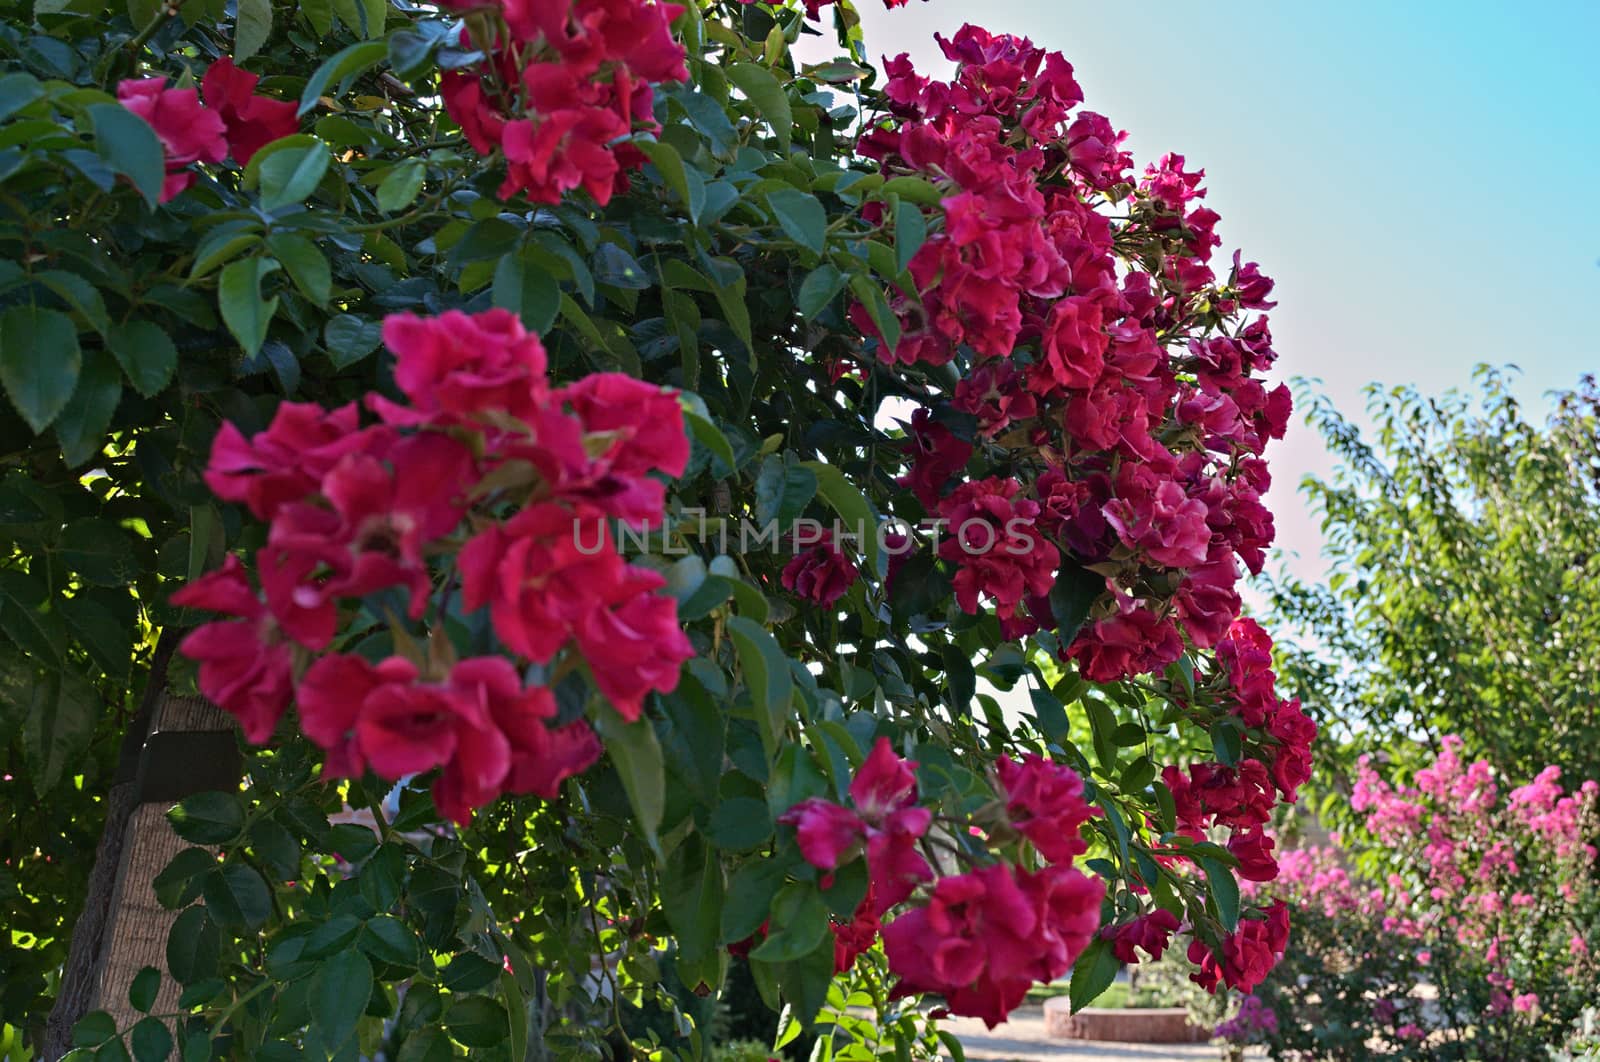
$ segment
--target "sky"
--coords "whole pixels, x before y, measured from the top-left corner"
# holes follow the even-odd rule
[[[910,0],[909,6],[888,12],[875,0],[858,0],[871,56],[908,52],[923,73],[949,73],[934,38],[972,20],[994,32],[1022,33],[1069,58],[1086,96],[1085,105],[1127,131],[1137,167],[1175,150],[1207,170],[1208,204],[1222,215],[1220,260],[1239,248],[1277,281],[1272,319],[1278,378],[1309,377],[1359,424],[1367,383],[1414,384],[1427,393],[1469,387],[1476,363],[1520,366],[1519,395],[1530,409],[1543,409],[1542,395],[1600,369],[1600,69],[1591,52],[1600,32],[1600,3],[1358,2],[1236,2],[1205,6],[1157,0],[1128,5],[1058,0]],[[1296,486],[1306,473],[1325,474],[1332,465],[1314,432],[1297,417],[1286,439],[1269,452],[1276,483],[1268,499],[1291,570],[1308,577],[1319,571],[1320,533]]]

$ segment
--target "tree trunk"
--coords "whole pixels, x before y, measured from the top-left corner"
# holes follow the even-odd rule
[[[125,737],[118,766],[106,799],[106,821],[87,887],[83,910],[74,928],[60,991],[47,1021],[40,1058],[53,1062],[71,1049],[71,1028],[86,1013],[100,1008],[112,1014],[123,1031],[140,1017],[126,1001],[131,981],[141,968],[152,965],[163,972],[162,987],[155,1012],[174,1011],[180,989],[166,973],[165,950],[167,934],[176,915],[158,904],[150,883],[184,844],[165,820],[165,808],[188,793],[238,786],[239,762],[231,719],[200,697],[172,696],[165,691],[167,666],[178,632],[167,632],[160,640],[139,713]]]

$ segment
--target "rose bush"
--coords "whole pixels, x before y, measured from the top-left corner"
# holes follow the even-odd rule
[[[1464,762],[1460,738],[1446,737],[1437,756],[1406,785],[1386,779],[1369,758],[1361,761],[1352,803],[1364,823],[1333,846],[1313,846],[1285,852],[1277,881],[1260,887],[1297,905],[1296,933],[1283,961],[1254,993],[1254,1003],[1218,1035],[1268,1043],[1277,1057],[1366,1058],[1380,1045],[1387,1057],[1530,1059],[1571,1041],[1583,1010],[1593,1004],[1594,947],[1600,944],[1600,893],[1594,885],[1597,782],[1588,779],[1570,791],[1561,786],[1559,768],[1547,767],[1532,782],[1509,789],[1486,761]]]
[[[15,540],[0,578],[6,732],[21,767],[8,777],[6,1015],[31,1043],[65,1034],[75,995],[55,993],[83,859],[127,731],[133,767],[147,720],[134,696],[194,684],[237,720],[249,746],[244,787],[190,795],[170,815],[188,847],[153,883],[176,917],[161,970],[113,988],[143,1019],[88,1014],[71,1035],[83,1052],[278,1057],[590,1055],[605,1048],[700,1055],[707,1027],[693,997],[718,993],[732,954],[743,954],[786,1043],[807,1026],[873,1055],[935,1050],[918,998],[998,1022],[1035,982],[1068,974],[1080,1007],[1182,927],[1199,983],[1250,989],[1285,949],[1286,908],[1242,902],[1237,879],[1270,880],[1277,864],[1261,827],[1307,781],[1315,724],[1276,690],[1266,632],[1239,617],[1237,583],[1271,544],[1264,451],[1290,414],[1286,388],[1268,388],[1270,282],[1238,255],[1225,262],[1198,172],[1172,154],[1137,172],[1110,120],[1087,110],[1065,57],[970,25],[941,43],[955,73],[937,81],[900,57],[872,67],[851,5],[609,0],[390,7],[377,0],[130,6],[126,17],[77,0],[7,20],[1,93],[0,376],[9,399],[3,517]],[[61,799],[68,827],[21,821],[33,799]],[[632,1020],[649,1007],[675,1016],[664,1046]]]

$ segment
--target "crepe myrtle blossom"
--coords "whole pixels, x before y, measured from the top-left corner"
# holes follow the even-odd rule
[[[404,619],[418,623],[438,607],[439,570],[448,569],[466,610],[486,609],[495,636],[513,656],[546,665],[561,657],[594,662],[591,681],[624,719],[638,720],[647,694],[675,689],[680,664],[694,653],[658,572],[626,564],[607,538],[596,551],[577,550],[576,525],[609,517],[660,521],[664,492],[654,474],[679,475],[689,459],[681,409],[672,393],[618,374],[597,374],[560,389],[548,383],[543,345],[508,311],[392,316],[383,324],[403,402],[369,394],[364,403],[380,420],[363,426],[356,403],[334,410],[284,402],[267,429],[250,438],[228,424],[217,435],[204,480],[221,499],[244,504],[269,527],[256,559],[259,593],[237,558],[174,595],[174,602],[234,617],[202,625],[184,642],[183,651],[200,662],[200,690],[240,719],[249,741],[266,742],[292,700],[303,732],[326,751],[329,776],[356,776],[368,769],[388,779],[437,769],[435,804],[457,822],[505,792],[553,797],[562,780],[587,768],[600,754],[598,740],[582,720],[558,726],[551,689],[525,685],[511,657],[449,661],[453,650],[373,661],[343,653],[327,654],[342,608],[386,589],[400,589],[408,605]]]

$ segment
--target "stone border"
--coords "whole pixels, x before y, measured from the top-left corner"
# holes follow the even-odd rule
[[[1049,1038],[1137,1043],[1193,1043],[1211,1039],[1211,1031],[1192,1024],[1185,1008],[1086,1008],[1073,1015],[1067,996],[1046,999],[1043,1004],[1045,1032]]]

